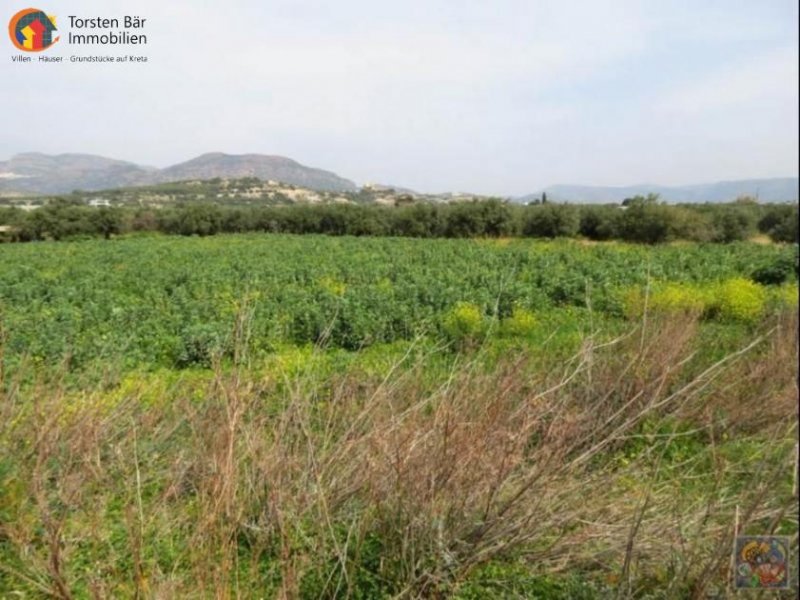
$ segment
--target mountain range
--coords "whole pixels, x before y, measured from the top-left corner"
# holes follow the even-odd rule
[[[235,155],[220,153],[207,153],[187,161],[161,169],[89,154],[65,154],[53,155],[32,152],[19,154],[6,161],[0,161],[0,196],[65,194],[75,190],[94,191],[181,181],[253,177],[266,181],[275,181],[321,192],[346,192],[359,190],[355,183],[332,172],[303,165],[287,157],[256,154]],[[651,185],[647,184],[617,187],[577,185],[553,185],[536,193],[513,198],[517,202],[529,202],[541,198],[543,191],[550,202],[600,203],[618,203],[627,198],[656,192],[666,202],[718,202],[731,201],[742,195],[755,197],[764,202],[798,201],[798,177],[752,179],[680,186]],[[395,191],[419,195],[403,187],[374,185],[364,187],[377,190],[392,187]]]
[[[255,177],[264,180],[274,180],[318,191],[354,191],[358,188],[353,182],[328,171],[305,166],[289,158],[255,154],[231,155],[220,153],[209,153],[163,169],[159,169],[93,155],[81,154],[46,155],[39,153],[19,153],[6,162],[0,161],[0,194],[60,194],[80,190],[89,191],[199,179]]]
[[[546,193],[548,201],[557,202],[586,203],[618,203],[627,198],[654,193],[659,195],[660,200],[668,202],[709,203],[732,201],[741,196],[749,196],[764,202],[798,201],[798,178],[787,178],[773,178],[751,179],[679,186],[668,186],[648,184],[615,187],[607,186],[563,185],[553,185],[537,193],[527,195],[514,199],[520,202],[530,202],[541,198],[542,192]]]

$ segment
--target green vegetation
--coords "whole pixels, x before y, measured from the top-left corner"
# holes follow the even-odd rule
[[[547,203],[525,206],[494,199],[441,203],[407,200],[398,195],[393,206],[364,202],[357,196],[339,198],[347,203],[318,200],[313,203],[292,203],[287,197],[280,201],[240,203],[226,198],[214,203],[215,193],[197,195],[196,190],[190,199],[170,200],[157,204],[127,202],[105,207],[90,207],[79,195],[48,199],[42,207],[27,211],[12,207],[0,209],[0,224],[11,228],[0,236],[0,241],[62,240],[82,236],[109,236],[130,232],[158,231],[166,234],[207,236],[216,234],[249,232],[433,238],[530,237],[538,238],[581,237],[597,241],[613,239],[648,244],[655,244],[678,240],[726,243],[745,240],[760,232],[778,242],[798,242],[797,204],[771,204],[743,203],[696,205],[668,205],[658,202],[656,197],[627,199],[623,205],[572,205]]]
[[[542,243],[523,240],[429,240],[304,236],[266,236],[250,235],[188,239],[176,237],[135,238],[62,244],[7,245],[0,254],[0,309],[6,329],[6,361],[17,362],[23,357],[51,365],[67,357],[71,369],[113,364],[129,367],[172,367],[209,366],[214,355],[232,361],[239,327],[233,315],[246,319],[248,334],[245,346],[250,356],[263,357],[286,345],[320,344],[349,350],[410,339],[422,334],[450,341],[513,330],[546,329],[555,321],[568,320],[574,328],[595,318],[616,323],[626,311],[626,297],[650,283],[654,290],[653,306],[662,306],[660,286],[680,284],[711,320],[746,313],[756,319],[768,305],[760,299],[762,284],[737,281],[766,267],[781,269],[783,286],[795,282],[797,253],[796,247],[747,244],[654,247],[613,244],[589,246],[567,241]]]
[[[516,598],[567,599],[723,597],[728,587],[732,525],[737,517],[742,533],[791,535],[797,552],[798,515],[794,476],[797,435],[797,245],[747,242],[655,245],[502,238],[507,207],[484,205],[481,219],[497,238],[470,239],[257,234],[190,237],[148,235],[0,246],[0,597],[249,598]],[[547,203],[537,231],[590,226],[583,218],[607,210],[595,206],[562,219],[562,207]],[[417,204],[392,214],[422,216],[403,221],[409,232],[441,222],[439,208]],[[474,236],[470,204],[454,210],[451,231]],[[216,212],[198,208],[194,228],[214,224]],[[111,212],[93,213],[108,229]],[[637,215],[636,204],[613,214]]]

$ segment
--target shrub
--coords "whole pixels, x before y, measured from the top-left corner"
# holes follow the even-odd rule
[[[779,222],[770,230],[769,234],[772,240],[776,242],[798,243],[800,236],[798,232],[798,209],[795,205],[791,211],[787,212]]]
[[[700,313],[704,311],[708,302],[708,293],[697,286],[683,283],[673,283],[658,283],[653,286],[647,297],[645,290],[638,288],[629,291],[624,298],[625,313],[632,317],[638,317],[643,313],[646,305],[648,311],[671,313],[683,312],[692,313]]]
[[[613,238],[616,234],[617,222],[620,210],[615,206],[589,206],[581,208],[580,214],[579,233],[588,238],[594,240],[607,240]]]
[[[446,335],[454,341],[459,342],[471,340],[479,336],[483,329],[483,316],[478,306],[474,304],[463,302],[459,302],[444,316],[443,323],[443,329]]]
[[[166,233],[190,236],[195,235],[204,236],[217,234],[221,230],[222,222],[222,211],[218,206],[206,204],[188,206],[169,210],[159,215],[158,220],[160,229]]]
[[[669,207],[650,203],[636,203],[629,205],[620,219],[619,224],[618,234],[621,239],[629,241],[654,244],[664,242],[668,240],[670,233],[671,215]]]
[[[781,256],[772,262],[756,269],[751,275],[751,279],[756,282],[763,285],[778,285],[788,281],[792,278],[794,273],[796,277],[797,263],[797,258],[791,258],[787,256]]]
[[[706,295],[703,290],[696,286],[678,283],[669,283],[654,292],[650,299],[651,307],[665,311],[686,312],[702,311],[707,301]]]
[[[714,212],[712,220],[714,232],[713,237],[713,241],[726,243],[745,240],[753,233],[754,229],[753,217],[751,212],[740,207],[726,207]]]
[[[527,208],[524,218],[522,235],[533,237],[542,237],[551,238],[564,236],[569,237],[575,236],[578,232],[579,224],[579,218],[577,210],[573,207],[568,205],[555,205],[547,204]]]
[[[712,315],[731,320],[753,321],[759,317],[763,312],[766,304],[767,294],[764,288],[760,285],[744,278],[735,278],[718,284],[712,291],[712,297],[709,308]]]
[[[112,234],[120,234],[122,227],[122,214],[119,208],[102,207],[90,214],[90,220],[95,230],[103,235],[105,239],[109,239]]]
[[[690,208],[679,206],[669,207],[668,236],[671,239],[678,239],[695,241],[700,242],[707,242],[712,241],[714,232],[711,220],[708,215]]]
[[[796,203],[793,205],[780,205],[770,206],[758,223],[758,230],[769,235],[773,241],[780,242],[793,242],[797,243],[799,241],[798,230],[798,207]]]
[[[534,315],[531,311],[518,307],[514,307],[511,315],[502,321],[501,326],[501,333],[510,336],[527,336],[533,331],[536,325],[536,319]]]
[[[514,222],[514,216],[510,208],[507,203],[493,199],[480,203],[482,216],[484,225],[484,235],[491,237],[498,237],[512,235],[516,233]]]
[[[177,368],[200,367],[211,367],[215,357],[230,354],[229,342],[224,334],[220,333],[215,327],[209,324],[189,326],[183,331],[174,364]]]
[[[768,293],[770,305],[779,309],[788,308],[797,308],[800,299],[798,296],[798,285],[796,281],[795,283],[774,287],[771,288]]]
[[[391,220],[390,235],[410,237],[432,237],[441,235],[444,227],[443,223],[442,210],[438,205],[423,203],[406,206],[401,206],[396,208],[388,213]]]

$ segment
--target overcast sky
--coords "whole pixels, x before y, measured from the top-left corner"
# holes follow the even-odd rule
[[[798,37],[796,0],[643,1],[439,0],[230,0],[212,3],[195,0],[131,0],[127,2],[37,0],[36,7],[56,15],[62,40],[46,54],[66,56],[104,52],[65,44],[69,15],[116,17],[131,14],[147,18],[148,45],[127,49],[150,57],[146,65],[20,65],[10,62],[15,50],[5,38],[0,64],[0,160],[24,151],[93,153],[161,167],[207,152],[284,154],[308,165],[328,169],[359,182],[380,182],[430,191],[524,194],[554,183],[619,185],[640,183],[681,184],[756,177],[796,176],[798,159]],[[4,23],[30,3],[2,0]],[[123,53],[125,48],[110,48],[105,53]]]

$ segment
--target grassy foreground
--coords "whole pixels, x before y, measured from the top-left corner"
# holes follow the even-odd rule
[[[211,370],[185,371],[169,379],[156,372],[76,388],[65,370],[43,370],[24,362],[0,384],[0,593],[3,597],[146,598],[702,598],[729,594],[730,558],[735,522],[742,532],[789,534],[797,556],[797,310],[767,315],[737,336],[730,351],[719,353],[717,337],[690,311],[644,317],[613,339],[586,332],[573,356],[555,361],[548,357],[546,339],[535,353],[520,348],[491,356],[491,345],[468,349],[440,366],[441,347],[411,340],[385,369],[366,369],[357,362],[331,373],[313,353],[292,364],[277,362],[268,369],[241,368],[214,360]]]
[[[244,235],[196,239],[157,237],[17,245],[0,247],[0,598],[521,598],[566,599],[730,597],[733,532],[788,535],[797,557],[797,245],[675,244],[652,247],[567,241],[361,239],[314,236]]]

